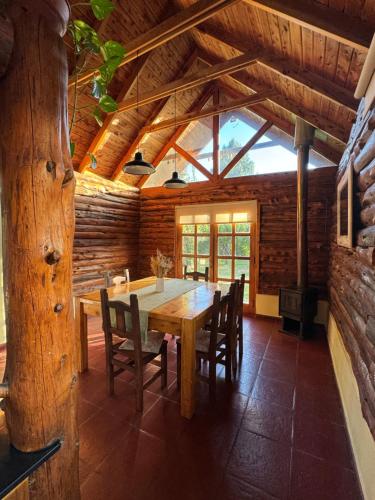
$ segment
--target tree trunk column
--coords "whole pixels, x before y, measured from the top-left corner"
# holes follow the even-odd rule
[[[7,337],[6,379],[9,385],[9,397],[6,401],[6,418],[12,444],[21,451],[31,451],[43,448],[58,439],[63,443],[60,451],[34,474],[31,483],[31,498],[75,500],[79,498],[78,461],[78,441],[76,419],[76,384],[77,380],[72,299],[72,249],[74,230],[74,177],[71,170],[67,118],[67,86],[68,74],[66,54],[62,39],[69,16],[69,8],[66,0],[13,0],[6,11],[14,25],[14,49],[6,74],[0,81],[0,99],[2,114],[0,125],[1,154],[0,158],[1,198],[3,218],[4,278]]]

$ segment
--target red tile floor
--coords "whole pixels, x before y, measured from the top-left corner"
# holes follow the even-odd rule
[[[127,373],[116,379],[114,398],[106,394],[104,344],[99,319],[89,319],[89,371],[79,378],[80,469],[82,500],[258,500],[279,499],[302,500],[358,500],[362,498],[357,480],[326,340],[321,333],[310,341],[302,342],[278,332],[278,321],[262,319],[245,319],[245,352],[238,379],[232,384],[225,384],[223,367],[219,367],[216,404],[210,404],[206,384],[197,386],[197,411],[193,419],[188,421],[180,417],[176,381],[176,362],[175,341],[169,338],[169,371],[168,388],[161,392],[159,379],[144,393],[145,409],[142,416],[135,411],[134,383]],[[5,356],[0,351],[0,366]]]
[[[176,356],[175,341],[169,338],[169,371],[168,388],[161,392],[159,379],[144,393],[145,409],[143,415],[136,414],[134,386],[131,376],[123,374],[115,381],[115,397],[108,397],[106,392],[103,336],[98,319],[90,321],[89,372],[81,376],[79,414],[81,449],[81,488],[83,500],[211,500],[289,499],[298,500],[358,500],[362,498],[355,473],[338,392],[325,337],[321,334],[310,341],[303,342],[280,333],[278,321],[262,319],[245,319],[245,352],[238,379],[232,385],[224,383],[224,367],[218,368],[217,398],[215,404],[210,403],[206,384],[198,385],[197,413],[190,422],[180,417],[176,381]]]

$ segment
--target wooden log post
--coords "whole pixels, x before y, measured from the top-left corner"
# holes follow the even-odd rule
[[[78,455],[78,439],[76,421],[77,380],[72,297],[72,249],[74,229],[74,179],[69,151],[67,103],[68,67],[63,39],[69,15],[69,6],[67,0],[13,0],[6,9],[15,29],[13,54],[5,76],[0,81],[0,102],[2,113],[0,124],[1,152],[0,156],[1,198],[3,221],[4,278],[7,338],[6,382],[9,388],[5,411],[11,442],[18,449],[26,452],[40,449],[59,439],[62,444],[60,451],[34,473],[30,482],[31,498],[57,500],[79,500]]]

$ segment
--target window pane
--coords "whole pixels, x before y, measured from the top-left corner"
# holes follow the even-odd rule
[[[218,259],[218,278],[224,278],[231,279],[232,277],[232,260],[230,259]]]
[[[182,253],[185,254],[194,254],[194,236],[183,236],[182,239]]]
[[[205,272],[205,268],[208,267],[209,269],[209,258],[198,258],[197,261],[197,271],[204,273]]]
[[[183,226],[182,224],[182,232],[186,234],[187,233],[193,233],[194,235],[195,228],[193,224],[187,225],[188,224],[184,224]]]
[[[198,236],[197,239],[197,254],[200,255],[209,255],[210,253],[210,238],[207,236]]]
[[[218,255],[221,256],[231,256],[232,254],[232,237],[230,236],[219,236],[218,239]]]
[[[245,304],[249,304],[249,284],[245,284],[244,289],[244,302]]]
[[[235,232],[238,233],[249,233],[250,231],[250,224],[248,223],[237,223],[235,226]]]
[[[250,237],[248,236],[236,236],[235,239],[235,255],[241,257],[249,257],[250,255]]]
[[[221,173],[229,163],[249,140],[259,129],[264,124],[265,120],[245,109],[241,109],[220,114],[220,125],[219,142],[220,146],[219,159],[219,167]]]
[[[191,122],[186,129],[177,140],[177,144],[185,150],[192,156],[201,163],[202,166],[212,173],[213,173],[213,135],[212,131],[213,127],[213,117],[206,117],[192,122]]]
[[[250,261],[248,260],[244,260],[236,259],[235,262],[235,279],[240,279],[242,274],[245,274],[245,279],[248,280],[249,278],[249,269]]]
[[[194,271],[194,258],[192,257],[183,257],[182,260],[182,274],[184,271],[184,267],[186,264],[187,268],[187,271],[190,272]]]
[[[232,231],[232,225],[230,224],[218,224],[218,232],[221,233],[231,233]]]
[[[198,224],[197,227],[197,233],[210,233],[210,225],[208,224]]]

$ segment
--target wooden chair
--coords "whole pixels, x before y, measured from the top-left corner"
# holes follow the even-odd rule
[[[115,285],[119,285],[127,283],[131,282],[130,281],[129,269],[124,269],[124,275],[122,276],[116,276],[112,279],[112,283]]]
[[[207,266],[204,273],[196,271],[189,272],[187,271],[187,267],[185,264],[184,268],[184,272],[183,277],[185,279],[191,278],[195,281],[199,281],[200,278],[204,279],[204,281],[208,282],[209,280],[209,269]]]
[[[136,407],[137,411],[143,412],[143,391],[160,376],[162,389],[167,386],[167,342],[164,338],[164,333],[153,331],[148,332],[148,338],[147,343],[142,343],[141,336],[138,302],[136,294],[130,294],[130,306],[122,302],[108,300],[108,293],[105,288],[100,291],[106,354],[106,366],[108,389],[110,395],[114,394],[114,378],[125,370],[129,371],[134,374],[136,383]],[[144,367],[151,362],[161,368],[144,382]],[[115,316],[111,322],[110,309],[114,310]],[[161,362],[154,359],[161,354]],[[115,342],[114,335],[119,341]]]
[[[214,397],[216,392],[216,364],[223,364],[225,367],[225,378],[229,383],[231,380],[232,350],[233,338],[235,334],[235,286],[233,286],[228,294],[222,297],[220,291],[216,291],[214,297],[212,311],[212,315],[210,323],[209,330],[203,329],[197,333],[196,344],[196,353],[198,369],[197,372],[197,378],[209,384],[210,397]],[[180,388],[181,378],[181,342],[179,338],[177,341],[177,384]],[[200,373],[200,365],[202,360],[209,362],[209,376],[205,376]]]

